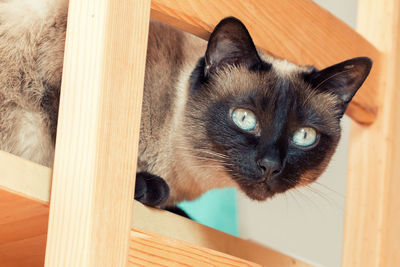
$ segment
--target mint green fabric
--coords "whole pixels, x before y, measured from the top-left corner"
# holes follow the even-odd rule
[[[189,201],[181,202],[178,206],[186,212],[194,220],[200,223],[219,230],[234,235],[238,235],[237,203],[236,188],[227,188],[225,189],[215,189],[208,192],[198,199],[194,201]]]

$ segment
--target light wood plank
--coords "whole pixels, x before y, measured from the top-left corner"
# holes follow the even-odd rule
[[[3,151],[0,151],[0,162],[4,164],[1,169],[0,180],[0,188],[6,189],[29,197],[34,196],[38,200],[44,202],[48,202],[50,196],[51,182],[49,178],[51,175],[51,169],[21,158]]]
[[[152,18],[159,20],[186,31],[207,39],[214,26],[223,18],[227,16],[235,16],[242,20],[249,30],[257,46],[279,57],[288,59],[299,64],[312,64],[320,68],[326,67],[347,59],[359,56],[367,56],[372,58],[376,64],[380,58],[380,53],[360,35],[356,33],[343,22],[310,0],[266,0],[262,1],[250,0],[233,1],[229,0],[152,0]],[[377,115],[377,105],[376,101],[378,68],[374,68],[362,89],[357,94],[347,110],[347,114],[355,120],[361,123],[371,123]]]
[[[191,244],[169,238],[156,234],[144,231],[134,229],[131,231],[130,248],[128,266],[149,266],[153,265],[164,266],[229,266],[233,267],[244,266],[262,267],[261,265],[249,262],[242,259],[208,249],[203,247],[195,246]]]
[[[38,190],[38,194],[31,199],[0,189],[0,264],[2,267],[39,266],[43,266],[44,262],[45,251],[47,231],[48,214],[49,210],[48,204],[44,204],[37,200],[37,196],[40,196],[42,190]],[[30,194],[34,191],[26,191],[26,195]]]
[[[151,240],[156,236],[163,236],[164,240],[167,244],[171,242],[178,242],[170,240],[178,240],[188,244],[189,251],[195,252],[197,249],[192,250],[191,246],[216,251],[265,266],[312,266],[297,259],[288,256],[248,240],[244,240],[222,232],[205,226],[183,217],[161,210],[154,209],[147,207],[136,201],[134,202],[134,212],[135,216],[132,224],[133,232],[138,231],[145,231]],[[191,266],[200,266],[192,263],[184,261]],[[207,254],[209,258],[214,256]],[[174,248],[179,249],[180,245]]]
[[[212,255],[221,253],[266,266],[309,266],[308,264],[258,244],[229,235],[174,214],[164,211],[147,207],[134,200],[134,219],[132,224],[133,232],[143,231],[162,236],[168,242],[188,243],[192,246],[212,250]],[[48,198],[44,201],[38,199],[42,191],[38,185],[35,190],[27,191],[20,191],[11,195],[10,191],[16,192],[15,188],[5,188],[0,191],[0,262],[10,261],[10,266],[43,266],[45,248],[44,246],[46,239],[41,236],[46,236],[47,230],[48,202]],[[9,162],[13,163],[13,168],[9,170],[10,174],[15,180],[30,183],[36,182],[41,185],[47,185],[51,179],[50,169],[27,161],[4,152],[0,165],[0,170],[10,166]],[[25,173],[19,170],[27,168],[28,166],[34,175],[24,178]],[[12,248],[17,244],[19,252],[18,257],[14,257],[16,252]],[[13,241],[26,240],[26,242],[17,243]],[[32,265],[27,264],[32,261]],[[0,176],[0,185],[2,180]]]
[[[150,0],[135,1],[125,0],[118,1],[108,0],[70,0],[62,86],[52,190],[51,195],[49,226],[46,255],[46,266],[96,266],[123,266],[127,263],[128,241],[136,171],[137,148],[140,123],[141,105],[150,11]]]
[[[352,123],[349,155],[346,202],[346,212],[344,233],[343,266],[400,266],[400,197],[399,193],[400,183],[400,170],[399,166],[400,158],[400,92],[399,88],[400,80],[400,13],[400,2],[396,0],[359,0],[358,31],[362,34],[379,49],[384,52],[385,58],[382,65],[381,78],[378,87],[380,93],[376,98],[381,108],[376,121],[371,127],[365,127]]]

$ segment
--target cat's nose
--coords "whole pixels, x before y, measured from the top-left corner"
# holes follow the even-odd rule
[[[282,167],[281,161],[279,159],[275,159],[267,157],[265,157],[263,158],[258,160],[257,163],[259,168],[264,176],[269,177],[273,177],[278,175],[281,173]]]

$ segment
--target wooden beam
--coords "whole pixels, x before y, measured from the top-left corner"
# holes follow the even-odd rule
[[[380,70],[381,75],[378,87],[380,94],[375,97],[380,108],[376,122],[371,127],[365,127],[352,123],[351,131],[348,170],[343,253],[343,266],[400,266],[400,197],[399,193],[400,183],[400,170],[399,166],[400,158],[400,92],[399,88],[400,80],[400,2],[396,0],[359,0],[358,22],[357,29],[372,43],[383,52],[385,57]]]
[[[212,260],[214,252],[223,253],[238,258],[265,266],[311,266],[311,265],[268,248],[251,241],[244,240],[200,224],[186,218],[176,215],[172,213],[147,207],[135,201],[134,206],[134,214],[139,215],[134,218],[132,225],[133,231],[146,232],[146,234],[151,240],[156,236],[163,237],[164,242],[168,244],[181,241],[187,244],[187,251],[195,252],[199,248],[205,249],[207,253],[211,250],[215,251],[207,256]],[[200,266],[197,264],[193,264],[185,261],[185,263],[191,266]],[[174,250],[179,248],[182,245],[178,245]],[[135,241],[136,236],[132,235]],[[156,244],[159,241],[153,240]]]
[[[381,56],[378,50],[343,22],[310,0],[266,0],[262,1],[250,0],[235,1],[227,0],[206,0],[202,1],[188,0],[151,0],[151,17],[206,39],[216,24],[223,18],[229,16],[235,16],[242,20],[249,30],[257,46],[279,57],[284,58],[299,64],[310,64],[323,68],[347,59],[359,56],[368,56],[377,64]],[[359,123],[371,123],[375,118],[378,110],[376,101],[378,68],[373,68],[369,78],[354,99],[348,109],[347,114]]]
[[[150,11],[150,0],[135,1],[125,0],[118,1],[110,0],[70,0],[61,95],[55,159],[51,196],[49,226],[46,254],[46,266],[96,266],[123,266],[127,264],[128,243],[136,170],[137,150],[139,129]]]
[[[47,230],[48,215],[49,209],[48,204],[45,204],[40,201],[27,198],[10,192],[2,187],[0,187],[0,262],[2,267],[10,267],[27,266],[36,267],[44,265]],[[34,197],[41,195],[40,193]]]
[[[0,164],[2,162],[0,180],[0,189],[2,188],[29,197],[34,197],[35,199],[44,203],[48,203],[49,201],[51,186],[51,180],[50,178],[52,173],[51,169],[45,167],[30,161],[24,159],[3,151],[0,151]]]
[[[0,194],[0,258],[1,266],[43,266],[46,240],[49,196],[43,201],[38,199],[42,194],[41,186],[47,185],[51,181],[50,169],[0,151],[0,169],[4,169],[12,164],[13,168],[9,168],[9,174],[15,181],[10,187],[6,186],[7,180],[0,176]],[[160,237],[158,240],[153,240],[155,244],[163,243],[166,247],[172,244],[179,244],[172,249],[177,249],[183,244],[187,245],[191,253],[196,254],[198,248],[211,257],[224,254],[227,259],[236,258],[244,260],[239,262],[249,262],[269,266],[301,266],[311,266],[301,261],[260,245],[256,243],[238,238],[165,211],[147,207],[134,200],[133,210],[135,214],[130,235],[130,246],[142,241],[145,231],[148,238]],[[129,265],[132,264],[131,256],[150,260],[147,254],[142,256],[142,252],[137,253],[130,247],[129,252]],[[34,184],[40,184],[32,190],[23,191]],[[159,254],[154,255],[155,260],[165,252],[161,250]],[[26,176],[27,170],[35,174]],[[26,187],[21,186],[20,183],[25,183]],[[9,263],[9,265],[2,264],[5,262]]]
[[[156,234],[144,231],[133,229],[131,232],[129,259],[129,266],[181,266],[208,266],[235,267],[244,266],[261,267],[261,265],[257,264],[238,258],[202,247],[169,238]]]

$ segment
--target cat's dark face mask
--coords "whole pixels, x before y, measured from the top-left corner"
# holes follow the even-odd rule
[[[299,185],[307,184],[315,180],[325,169],[340,139],[340,120],[351,100],[368,75],[372,64],[368,58],[355,58],[319,71],[311,67],[301,67],[288,62],[267,57],[263,60],[258,54],[249,34],[243,24],[235,18],[227,18],[220,22],[210,37],[205,57],[200,60],[191,78],[191,88],[185,123],[189,133],[187,137],[200,158],[219,163],[246,194],[253,199],[261,200]]]

